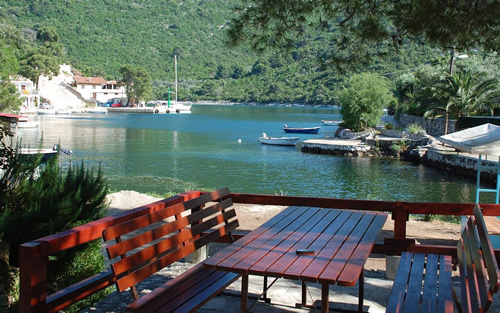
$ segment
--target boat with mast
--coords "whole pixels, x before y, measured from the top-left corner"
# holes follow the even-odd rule
[[[170,103],[170,90],[169,93],[169,98],[166,110],[166,113],[191,113],[191,105],[188,105],[183,103],[179,103],[178,100],[178,90],[177,69],[177,57],[178,56],[174,55],[175,77],[175,99],[173,104]]]

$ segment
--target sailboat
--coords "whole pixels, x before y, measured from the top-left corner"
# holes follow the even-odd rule
[[[170,97],[168,103],[166,110],[166,113],[191,113],[191,105],[188,105],[183,103],[179,103],[177,97],[178,92],[177,71],[177,60],[176,55],[174,55],[175,75],[175,100],[173,104],[170,103]]]

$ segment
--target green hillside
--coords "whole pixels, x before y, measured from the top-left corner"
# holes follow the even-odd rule
[[[225,31],[234,13],[232,9],[240,2],[236,0],[141,1],[137,0],[31,0],[27,1],[7,0],[2,4],[1,17],[8,20],[26,33],[43,26],[54,26],[65,48],[65,56],[69,63],[87,75],[101,75],[111,79],[121,79],[118,71],[124,64],[132,64],[146,69],[152,75],[155,98],[165,97],[167,88],[172,86],[174,79],[173,55],[178,55],[179,89],[179,99],[200,100],[225,100],[241,102],[296,102],[314,104],[334,104],[339,83],[351,74],[350,70],[340,73],[332,66],[322,68],[317,59],[329,52],[329,42],[335,33],[311,33],[291,50],[279,53],[268,52],[259,56],[247,47],[228,48],[225,44]],[[392,73],[413,68],[417,65],[429,62],[439,56],[438,52],[422,46],[412,45],[402,47],[398,54],[389,46],[383,59],[376,59],[365,66],[358,67],[357,71],[374,71],[380,73]]]

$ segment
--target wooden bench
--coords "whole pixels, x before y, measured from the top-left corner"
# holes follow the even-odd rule
[[[406,252],[402,253],[386,312],[453,312],[453,299],[457,304],[458,312],[487,312],[492,302],[492,295],[497,292],[500,285],[499,277],[500,273],[480,207],[476,205],[473,211],[473,215],[468,220],[462,231],[460,240],[457,244],[457,260],[460,273],[460,279],[461,301],[459,302],[452,285],[452,256]]]
[[[221,200],[230,193],[228,189],[222,189],[133,219],[108,228],[102,233],[105,241],[111,241],[106,249],[111,263],[111,267],[116,279],[116,285],[119,293],[130,287],[135,301],[127,306],[127,310],[134,312],[190,312],[195,311],[237,279],[241,275],[232,273],[203,268],[202,263],[195,265],[185,272],[140,298],[135,285],[167,266],[187,256],[196,250],[228,234],[232,241],[231,233],[239,224],[230,198]],[[211,202],[216,204],[206,205]]]

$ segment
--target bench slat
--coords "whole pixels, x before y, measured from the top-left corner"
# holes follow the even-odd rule
[[[189,306],[197,308],[207,302],[212,296],[217,294],[230,284],[239,278],[238,274],[217,271],[214,269],[205,269],[201,263],[194,266],[185,272],[149,293],[127,306],[127,310],[133,312],[155,312],[167,305],[170,312],[183,304],[171,302],[178,297],[181,299],[186,300],[183,296],[189,298],[191,303]],[[198,284],[199,281],[206,281],[202,284]],[[203,289],[199,289],[201,285]],[[198,294],[203,296],[197,296]]]
[[[422,283],[424,275],[425,254],[417,253],[413,257],[413,262],[411,266],[411,270],[408,283],[408,288],[404,308],[405,312],[419,312],[421,296]]]
[[[412,261],[412,257],[413,253],[407,252],[403,252],[400,259],[392,290],[387,307],[387,312],[403,312],[402,308],[404,303],[407,287],[407,283],[410,272]]]
[[[184,246],[171,252],[155,261],[142,267],[131,273],[117,280],[117,286],[120,291],[124,290],[143,280],[163,268],[185,257],[195,251],[199,248],[221,237],[228,232],[230,232],[238,227],[238,221],[235,220],[200,238],[192,242],[188,243]]]
[[[453,311],[452,278],[452,257],[447,255],[439,255],[439,270],[438,295],[438,313],[444,313]]]
[[[229,190],[225,188],[220,190],[205,194],[199,197],[174,205],[162,209],[156,212],[141,216],[136,218],[110,227],[103,231],[103,236],[105,241],[111,240],[123,235],[167,218],[188,210],[197,208],[211,201],[216,201],[229,194]]]
[[[387,307],[387,312],[403,312],[407,313],[414,312],[422,313],[427,312],[438,312],[446,313],[453,312],[452,282],[451,278],[452,270],[452,261],[451,256],[447,256],[432,254],[405,252],[402,254],[393,286]]]
[[[226,209],[232,205],[231,198],[220,203],[215,204],[200,211],[167,223],[162,225],[158,224],[156,228],[149,230],[130,238],[124,240],[107,248],[109,258],[111,259],[125,254],[130,251],[163,237],[169,234],[179,230],[204,218]],[[127,224],[126,229],[132,232],[145,227],[143,226],[136,226],[139,228],[131,229]],[[152,219],[152,223],[160,222],[156,218]],[[128,234],[121,231],[122,235]],[[235,217],[235,215],[227,218]]]
[[[214,269],[204,269],[201,263],[194,267],[196,272],[188,278],[180,280],[177,279],[172,286],[167,289],[162,289],[161,293],[154,301],[150,301],[141,308],[141,312],[172,312],[176,311],[183,312],[189,312],[198,308],[207,302],[239,277],[239,275],[232,273],[218,271]]]
[[[435,254],[427,254],[427,261],[425,267],[425,272],[424,285],[425,287],[423,291],[422,302],[421,306],[422,308],[422,313],[427,312],[436,312],[437,310],[436,303],[437,305],[437,300],[436,291],[438,291],[438,278],[439,260],[439,256]]]
[[[220,224],[224,224],[230,218],[235,217],[235,210],[230,210],[224,214],[220,214],[208,220],[189,229],[184,229],[175,235],[170,237],[168,237],[133,254],[127,256],[111,265],[116,276],[140,266],[144,263],[151,262],[164,256],[169,250],[174,249],[193,240],[193,237],[197,236],[210,229]],[[145,245],[148,242],[144,242]]]
[[[485,264],[487,269],[490,287],[493,293],[497,292],[500,286],[500,280],[499,282],[500,272],[499,267],[495,256],[486,225],[481,209],[477,204],[473,209],[476,225],[478,230],[481,243],[481,247]]]
[[[483,307],[489,307],[492,301],[492,294],[490,293],[489,286],[487,280],[487,275],[486,271],[480,250],[481,245],[480,238],[482,235],[478,228],[474,227],[474,219],[470,218],[467,223],[467,226],[469,234],[467,238],[468,250],[466,249],[467,253],[470,253],[470,261],[472,264],[467,263],[468,271],[469,275],[474,275],[474,281],[477,282],[476,288],[480,301],[476,304],[480,307],[481,303]]]

